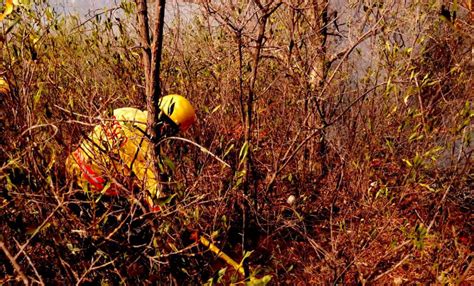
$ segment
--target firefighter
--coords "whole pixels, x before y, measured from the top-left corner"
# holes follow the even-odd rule
[[[151,146],[147,133],[147,112],[134,108],[126,107],[113,110],[112,118],[102,120],[100,124],[96,125],[88,137],[84,139],[78,148],[67,157],[66,168],[69,175],[76,180],[80,187],[86,191],[98,192],[108,195],[115,195],[122,194],[122,190],[127,188],[120,188],[119,178],[129,177],[133,174],[136,178],[140,188],[146,191],[146,200],[152,210],[159,210],[157,203],[162,196],[159,178],[155,177],[152,166],[152,160],[148,160]],[[173,94],[162,97],[159,103],[160,112],[158,125],[160,136],[164,138],[186,130],[196,121],[196,114],[190,102],[184,96]]]

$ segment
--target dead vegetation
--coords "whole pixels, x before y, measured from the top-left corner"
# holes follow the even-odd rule
[[[192,238],[197,232],[208,238],[239,263],[245,256],[244,265],[252,278],[272,275],[271,284],[309,285],[322,284],[472,284],[473,223],[472,120],[472,3],[461,1],[456,5],[447,3],[354,1],[228,1],[194,4],[197,12],[186,20],[175,16],[165,26],[161,82],[163,94],[176,93],[187,95],[198,111],[199,123],[183,136],[209,149],[232,167],[228,168],[194,146],[179,140],[168,140],[162,144],[169,181],[164,183],[166,191],[177,195],[160,213],[149,213],[132,178],[118,178],[128,195],[114,198],[85,192],[66,176],[64,160],[101,117],[106,117],[114,107],[132,106],[144,109],[146,103],[141,51],[134,24],[136,18],[134,1],[122,1],[121,6],[98,12],[85,19],[57,14],[47,1],[36,0],[18,7],[0,23],[1,72],[11,89],[1,94],[0,237],[1,283],[61,284],[191,284],[243,282],[244,278]]]

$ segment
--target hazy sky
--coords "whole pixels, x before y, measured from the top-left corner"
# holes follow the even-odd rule
[[[94,10],[106,7],[118,6],[121,1],[119,0],[51,0],[51,4],[52,3],[59,9],[65,9],[65,11],[76,12],[83,14],[87,13],[90,10]]]
[[[90,11],[94,11],[98,9],[115,7],[120,6],[121,0],[50,0],[50,3],[52,3],[58,12],[71,13],[77,13],[83,16],[87,14]],[[177,9],[179,9],[181,17],[186,20],[190,15],[194,15],[199,6],[189,3],[184,3],[181,1],[168,1],[166,6],[167,8],[165,14],[165,21],[167,22],[171,20],[175,17]],[[179,4],[177,8],[177,3]]]

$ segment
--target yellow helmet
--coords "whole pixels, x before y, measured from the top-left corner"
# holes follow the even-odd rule
[[[180,95],[175,94],[171,94],[165,96],[160,99],[159,106],[160,110],[166,115],[175,123],[176,123],[181,131],[187,130],[196,120],[196,115],[193,107],[189,101],[184,97]]]
[[[5,95],[9,93],[11,91],[8,83],[5,79],[6,78],[0,77],[0,94],[4,94]]]

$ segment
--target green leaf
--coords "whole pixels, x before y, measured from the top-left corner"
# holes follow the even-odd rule
[[[226,150],[224,153],[223,158],[227,156],[232,149],[234,148],[234,144],[231,144]]]
[[[171,202],[171,200],[178,194],[175,194],[161,198],[155,199],[155,200],[159,206],[163,206]]]
[[[252,255],[253,251],[245,251],[243,256],[241,264],[243,264],[243,262],[244,260]]]
[[[217,111],[221,108],[221,105],[217,105],[216,107],[212,109],[211,114]]]
[[[173,162],[167,157],[166,156],[163,160],[163,163],[172,170],[174,171],[175,170],[175,166]]]
[[[385,186],[381,187],[377,192],[375,198],[376,199],[382,195],[384,196],[388,196],[389,192],[387,187]]]
[[[403,163],[404,161],[406,165],[411,168],[412,166],[413,168],[413,164],[407,159],[402,159]]]
[[[45,15],[50,22],[53,18],[53,12],[51,8],[49,6],[47,9],[46,7],[45,14]]]
[[[43,84],[40,83],[39,86],[39,88],[35,95],[34,94],[33,100],[33,104],[34,108],[35,108],[37,104],[41,98],[41,97],[43,90]]]
[[[196,207],[193,212],[193,217],[196,222],[198,222],[200,217],[200,208],[198,207]]]
[[[268,284],[271,281],[272,277],[271,275],[266,275],[262,278],[250,277],[250,281],[245,283],[248,286],[264,286]]]
[[[242,147],[240,151],[239,156],[240,163],[242,163],[247,156],[248,152],[248,141],[245,141],[245,142]]]
[[[413,165],[416,166],[421,166],[423,163],[423,158],[417,153],[414,158],[413,161]]]
[[[408,93],[404,96],[403,101],[405,105],[408,105],[408,101],[411,95],[411,94]]]
[[[221,283],[223,278],[225,275],[227,268],[225,267],[221,269],[220,269],[217,274],[217,277],[212,277],[203,285],[210,286],[215,285]]]
[[[67,243],[67,247],[71,253],[75,255],[77,253],[81,251],[81,249],[77,247],[76,247],[71,243]]]
[[[415,132],[410,135],[408,140],[411,142],[412,141],[413,141],[419,136],[417,132]]]
[[[215,231],[213,231],[210,236],[213,240],[215,238],[219,235],[219,231],[217,230]]]
[[[436,191],[435,189],[431,188],[428,184],[420,183],[419,184],[419,185],[425,188],[430,191],[435,193]]]
[[[8,191],[13,191],[13,190],[15,187],[14,183],[13,185],[10,178],[7,174],[6,179],[7,183],[5,187],[7,190]]]
[[[386,91],[387,93],[391,91],[390,90],[392,89],[391,81],[391,78],[390,76],[386,84]]]

